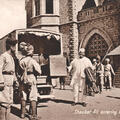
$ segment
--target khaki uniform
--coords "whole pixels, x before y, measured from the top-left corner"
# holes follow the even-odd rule
[[[15,65],[13,57],[7,52],[3,53],[0,57],[0,82],[4,82],[4,89],[1,93],[0,91],[0,102],[2,102],[6,104],[6,103],[9,104],[13,103],[13,81],[16,79],[15,74]]]
[[[109,64],[105,65],[104,66],[104,70],[105,84],[106,88],[107,86],[107,82],[109,82],[109,86],[111,89],[112,85],[112,80],[111,73],[114,75],[115,74],[113,69],[111,65]]]
[[[96,66],[96,85],[98,89],[98,90],[101,94],[103,88],[104,82],[104,65],[100,63],[99,62]]]
[[[36,82],[36,78],[34,74],[34,70],[38,72],[40,75],[41,73],[40,65],[31,57],[29,56],[24,58],[20,61],[20,65],[23,70],[24,70],[24,69],[26,65],[27,71],[27,79],[28,81],[31,85],[31,87],[29,95],[29,100],[32,101],[37,101],[37,93],[38,95],[37,91]],[[25,100],[27,99],[27,94],[24,88],[22,91],[22,99]]]
[[[86,88],[85,81],[85,68],[90,67],[92,67],[92,63],[91,62],[87,57],[82,57],[84,58],[75,58],[71,63],[69,69],[68,67],[69,71],[71,68],[72,72],[72,77],[71,84],[69,85],[73,86],[74,96],[74,102],[77,103],[79,102],[79,91],[81,87],[81,95],[80,93],[81,97],[81,102],[85,102],[85,97],[86,99],[85,95],[86,97],[85,92],[85,86]]]

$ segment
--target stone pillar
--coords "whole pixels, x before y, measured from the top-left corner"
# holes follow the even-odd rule
[[[45,14],[46,12],[46,0],[41,0],[40,3],[40,14]]]
[[[36,10],[35,7],[35,0],[32,0],[32,17],[35,17]]]
[[[53,8],[54,6],[53,10],[54,10],[53,14],[58,15],[59,15],[59,0],[53,0]]]

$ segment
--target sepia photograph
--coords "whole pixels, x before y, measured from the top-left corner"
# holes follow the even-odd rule
[[[0,120],[120,120],[120,0],[4,0],[0,2],[0,55]]]

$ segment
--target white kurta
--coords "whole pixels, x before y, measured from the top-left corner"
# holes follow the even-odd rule
[[[90,67],[92,67],[92,63],[91,62],[87,57],[82,57],[84,58],[76,58],[72,61],[70,65],[69,70],[72,70],[72,77],[71,84],[69,84],[73,87],[74,95],[74,102],[77,103],[79,102],[79,89],[81,92],[81,102],[85,102],[85,98],[86,98],[84,93],[85,87],[85,68]]]
[[[71,86],[74,86],[72,85],[77,83],[78,84],[82,83],[81,82],[81,78],[85,78],[85,68],[90,67],[92,67],[92,63],[91,62],[87,57],[82,57],[84,58],[75,58],[71,63],[69,69],[73,70],[72,71],[72,75]]]

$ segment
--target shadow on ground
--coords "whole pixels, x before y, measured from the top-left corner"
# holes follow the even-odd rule
[[[19,117],[21,116],[21,110],[13,106],[11,106],[11,113]]]
[[[109,96],[105,96],[107,97],[116,99],[120,99],[120,97]]]
[[[71,104],[74,102],[72,101],[65,100],[57,99],[52,99],[54,100],[50,100],[57,103],[60,103]]]

